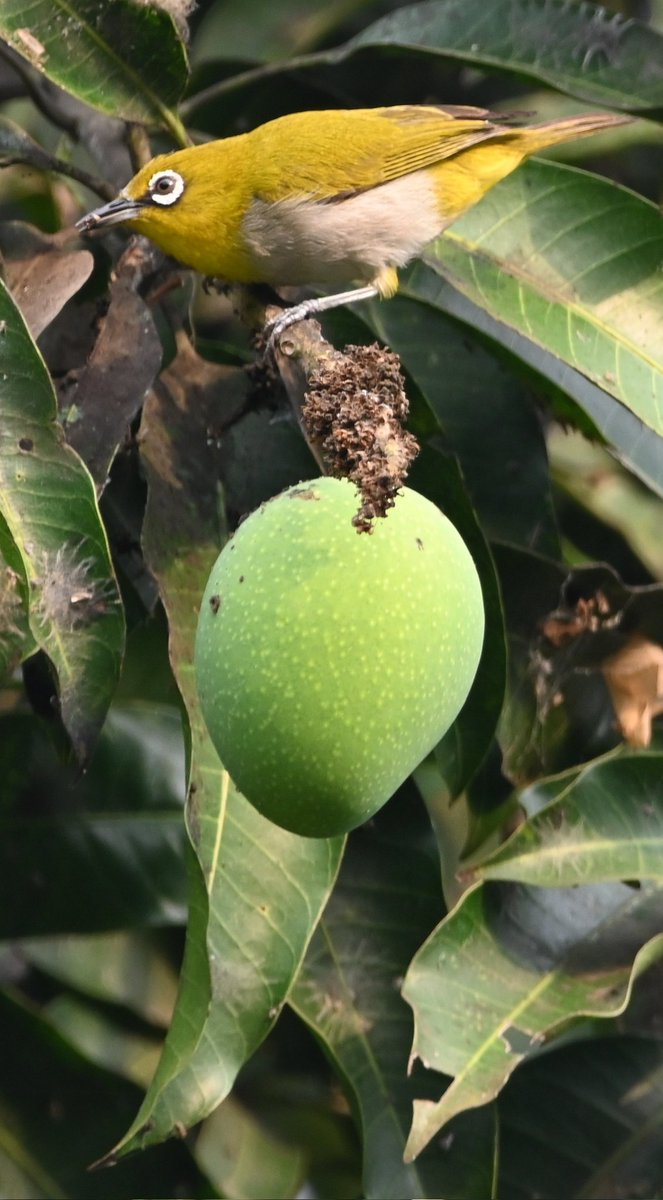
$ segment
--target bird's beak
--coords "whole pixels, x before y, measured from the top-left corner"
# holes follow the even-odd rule
[[[99,208],[88,213],[76,222],[76,228],[82,232],[88,232],[101,226],[119,223],[138,217],[144,205],[140,201],[121,195]]]

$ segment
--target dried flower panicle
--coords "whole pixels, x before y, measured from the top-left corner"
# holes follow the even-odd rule
[[[417,440],[403,428],[409,409],[398,356],[389,350],[375,344],[368,346],[347,346],[342,353],[335,351],[318,364],[309,381],[302,417],[307,435],[312,443],[320,447],[331,475],[350,479],[362,494],[362,504],[352,522],[359,532],[371,532],[375,518],[383,517],[394,504],[396,496],[419,449]]]

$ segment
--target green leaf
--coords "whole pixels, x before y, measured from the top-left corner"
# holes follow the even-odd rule
[[[593,103],[644,112],[663,109],[663,37],[649,26],[589,3],[569,3],[565,0],[494,0],[490,5],[481,0],[425,0],[382,17],[360,33],[342,48],[338,58],[368,46],[387,47],[437,53],[442,57],[518,73]]]
[[[412,1022],[398,991],[398,983],[413,953],[440,911],[439,872],[435,858],[421,849],[422,834],[412,820],[413,796],[406,790],[381,813],[375,824],[351,836],[341,873],[290,998],[290,1004],[315,1033],[348,1086],[361,1128],[364,1154],[364,1195],[369,1198],[453,1196],[457,1200],[481,1200],[490,1195],[494,1132],[491,1113],[475,1114],[476,1119],[455,1123],[452,1148],[433,1147],[413,1166],[402,1163],[414,1087],[406,1075]]]
[[[162,1038],[130,1027],[114,1014],[72,993],[60,993],[44,1008],[44,1016],[74,1048],[92,1063],[134,1083],[144,1089],[148,1086],[159,1060]]]
[[[181,96],[187,81],[188,69],[186,54],[172,18],[164,8],[133,3],[126,0],[45,0],[3,0],[0,4],[0,35],[24,58],[54,82],[83,101],[109,115],[140,123],[161,125],[168,128],[177,141],[186,144],[186,138],[178,118],[172,109]]]
[[[273,1200],[287,1200],[299,1194],[306,1177],[306,1156],[299,1146],[287,1143],[274,1135],[246,1108],[232,1097],[228,1097],[204,1123],[196,1140],[195,1157],[198,1164],[222,1195],[253,1200],[269,1197]]]
[[[203,887],[199,887],[198,867],[194,866],[187,948],[177,1006],[159,1067],[137,1118],[108,1161],[180,1134],[209,1114],[227,1096],[241,1067],[266,1037],[277,1018],[335,877],[342,844],[336,839],[305,840],[269,825],[242,797],[228,788],[217,793],[218,807],[205,809],[204,793],[198,803],[194,848],[204,863]]]
[[[140,442],[148,483],[148,501],[144,529],[144,552],[158,583],[169,623],[171,664],[187,710],[191,738],[187,828],[196,859],[191,864],[190,915],[179,999],[159,1067],[135,1122],[107,1160],[111,1162],[131,1151],[179,1134],[209,1114],[230,1091],[237,1073],[272,1028],[295,976],[338,870],[344,839],[303,839],[271,825],[235,791],[207,734],[197,698],[193,659],[198,610],[206,580],[226,533],[216,494],[219,475],[218,447],[208,434],[242,398],[247,384],[245,373],[206,362],[196,354],[184,332],[179,334],[177,356],[164,373],[145,406]],[[187,487],[188,504],[182,505],[182,485]]]
[[[570,420],[588,436],[603,437],[622,462],[659,495],[663,495],[663,459],[660,435],[649,428],[625,406],[616,402],[612,396],[551,351],[547,350],[503,322],[500,315],[493,316],[480,302],[474,302],[422,262],[416,262],[406,274],[401,285],[401,293],[410,293],[490,339],[497,352],[530,375],[532,384],[538,392],[548,393],[554,406],[561,410],[562,420]],[[575,402],[569,415],[569,397]]]
[[[12,1197],[16,1200],[59,1200],[64,1195],[48,1174],[26,1153],[19,1140],[4,1128],[0,1128],[0,1184],[4,1195]]]
[[[424,803],[437,841],[440,863],[440,870],[445,906],[450,909],[457,903],[466,886],[460,877],[459,867],[469,840],[478,838],[478,845],[485,840],[469,806],[467,792],[457,796],[452,794],[447,783],[445,771],[440,769],[438,753],[424,760],[413,773],[413,780]]]
[[[116,686],[124,647],[124,618],[92,480],[75,453],[65,445],[56,417],[56,400],[46,368],[21,316],[3,285],[0,291],[0,508],[20,557],[22,573],[30,591],[29,626],[37,646],[47,654],[57,675],[60,710],[63,722],[79,760],[88,760]]]
[[[36,647],[28,624],[28,598],[22,568],[21,559],[5,521],[0,511],[0,683],[5,679],[19,662],[33,652]]]
[[[631,1035],[660,1040],[660,1026],[661,1022],[660,999],[663,989],[663,960],[655,964],[637,981],[628,1007],[625,1012],[618,1017],[614,1023],[615,1030],[621,1034]]]
[[[155,934],[142,931],[121,930],[103,934],[25,939],[12,948],[31,964],[65,984],[93,998],[128,1008],[150,1023],[167,1026],[175,1003],[177,980],[174,970],[155,940]]]
[[[103,931],[135,926],[184,924],[186,888],[183,854],[185,839],[182,816],[184,788],[181,724],[177,711],[135,706],[111,710],[89,769],[80,779],[58,760],[43,725],[24,713],[6,713],[0,722],[0,773],[3,783],[0,811],[0,938],[17,938],[48,934]]]
[[[546,1054],[523,1066],[508,1084],[499,1101],[501,1139],[499,1194],[514,1200],[529,1200],[534,1194],[544,1200],[556,1200],[561,1196],[574,1196],[589,1200],[603,1200],[607,1197],[656,1196],[663,1173],[663,1144],[660,1133],[663,1116],[663,1049],[659,1040],[628,1037],[612,1037],[571,1044]]]
[[[506,879],[543,886],[559,886],[624,879],[663,880],[663,799],[660,786],[663,775],[663,754],[644,753],[613,758],[593,763],[573,775],[554,801],[528,819],[504,845],[468,873],[482,879]],[[521,800],[526,807],[538,796],[539,786],[535,785],[522,795]]]
[[[557,427],[548,430],[548,444],[554,480],[572,499],[568,509],[577,512],[584,510],[590,515],[584,518],[588,526],[603,534],[605,546],[592,556],[600,561],[609,561],[624,575],[619,560],[630,552],[638,557],[654,578],[663,579],[663,546],[660,535],[663,519],[663,504],[660,497],[651,494],[602,447],[589,442],[578,433]],[[570,540],[575,544],[578,536],[583,536],[572,519],[568,524]],[[642,573],[630,582],[645,582],[647,576]],[[631,574],[638,569],[633,562],[630,566]],[[611,530],[618,531],[616,538]]]
[[[406,1156],[413,1159],[453,1116],[494,1098],[517,1066],[537,1051],[543,1040],[580,1015],[613,1016],[625,1009],[634,978],[663,954],[663,936],[660,932],[663,890],[652,885],[636,891],[622,884],[600,884],[551,890],[493,883],[479,885],[466,893],[459,905],[436,929],[411,962],[402,992],[416,1015],[413,1052],[425,1066],[455,1077],[439,1101],[417,1100]]]
[[[223,477],[224,497],[228,510],[236,519],[249,513],[273,496],[306,478],[316,478],[319,474],[319,467],[295,424],[290,421],[275,421],[270,411],[251,409],[227,429],[220,452]]]
[[[613,184],[573,168],[542,162],[530,162],[492,190],[426,251],[426,262],[497,319],[563,360],[623,404],[650,429],[663,436],[663,279],[659,268],[663,260],[663,218],[654,206]]]

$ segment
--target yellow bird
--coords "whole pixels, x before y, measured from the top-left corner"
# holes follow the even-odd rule
[[[315,312],[348,302],[393,295],[398,287],[397,270],[419,255],[426,245],[530,155],[556,143],[579,138],[627,121],[627,117],[604,113],[591,113],[524,127],[507,124],[485,110],[466,106],[400,106],[370,109],[302,112],[275,119],[250,132],[155,157],[133,177],[116,199],[87,214],[77,224],[83,232],[122,221],[187,266],[232,283],[265,283],[275,286],[316,284],[344,290],[294,306],[280,318],[272,334]]]

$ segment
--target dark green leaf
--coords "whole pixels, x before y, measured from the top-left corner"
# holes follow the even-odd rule
[[[551,457],[551,467],[555,481],[568,497],[567,537],[576,545],[584,530],[577,528],[582,521],[590,538],[593,530],[598,543],[591,557],[599,561],[609,561],[630,584],[645,583],[652,578],[663,579],[663,546],[660,535],[663,519],[663,504],[660,497],[653,495],[601,446],[589,442],[578,433],[563,428],[552,428],[548,435],[548,447]],[[638,566],[636,555],[646,569]]]
[[[335,877],[342,842],[329,839],[305,840],[269,825],[228,783],[218,794],[218,809],[201,809],[206,797],[201,796],[194,848],[203,861],[203,887],[192,888],[186,954],[178,1003],[160,1064],[138,1116],[111,1159],[174,1136],[209,1114],[230,1091],[239,1070],[268,1034],[278,1016]]]
[[[574,1196],[589,1200],[616,1200],[627,1197],[659,1195],[663,1173],[663,1143],[659,1134],[663,1117],[663,1050],[660,1041],[621,1037],[570,1044],[524,1065],[508,1084],[499,1101],[501,1138],[500,1159],[500,1193],[512,1200],[530,1200],[534,1194],[542,1200],[557,1200],[561,1196]]]
[[[655,752],[600,760],[574,774],[552,803],[530,817],[509,840],[476,869],[477,878],[506,879],[543,886],[571,886],[578,882],[586,883],[625,879],[661,879],[663,875],[663,798],[660,787],[663,776],[663,756]],[[538,788],[536,784],[523,794],[522,800],[526,807],[530,798],[536,799]]]
[[[25,1196],[70,1197],[79,1200],[126,1200],[130,1197],[156,1198],[172,1195],[174,1186],[188,1197],[210,1199],[210,1185],[201,1175],[184,1146],[174,1144],[162,1150],[159,1157],[138,1156],[113,1172],[88,1170],[90,1165],[128,1119],[140,1093],[135,1086],[92,1064],[71,1045],[51,1024],[6,994],[0,993],[0,1042],[3,1066],[0,1087],[0,1109],[3,1129],[2,1146],[10,1162],[19,1167],[30,1187]]]
[[[209,6],[197,29],[191,55],[198,63],[216,55],[219,47],[230,47],[237,60],[282,60],[330,37],[336,26],[348,16],[348,0],[281,0],[277,6],[270,0],[253,0],[249,22],[244,0],[222,0]],[[375,0],[353,0],[351,7],[353,14],[362,8],[374,6]]]
[[[0,938],[13,938],[56,933],[91,932],[143,925],[183,924],[186,911],[186,886],[183,856],[185,841],[182,810],[184,788],[182,738],[178,712],[135,707],[111,711],[90,768],[81,779],[59,763],[44,729],[27,715],[5,714],[0,723],[0,775],[4,783],[0,811]]]
[[[188,94],[181,106],[181,113],[199,129],[213,136],[229,136],[291,112],[311,111],[331,101],[320,72],[290,69],[289,60],[270,63],[267,67],[244,70],[245,63],[235,58],[217,57],[224,52],[218,43],[210,45],[210,56],[194,66],[188,88]],[[274,84],[274,75],[278,76],[278,88]],[[249,80],[244,86],[242,81],[247,75]],[[226,47],[231,55],[233,47]]]
[[[614,1027],[620,1033],[661,1041],[661,1011],[660,998],[663,993],[663,961],[659,961],[636,981],[628,1008],[614,1021]]]
[[[437,928],[411,962],[402,992],[416,1014],[413,1053],[428,1067],[455,1077],[439,1101],[417,1100],[406,1155],[414,1158],[454,1115],[493,1099],[518,1065],[533,1054],[560,1027],[581,1015],[614,1016],[626,1008],[633,979],[663,954],[663,937],[660,933],[663,891],[655,886],[634,890],[622,884],[595,884],[580,888],[531,889],[518,885],[482,884],[466,893],[460,904]]]
[[[78,758],[83,761],[89,757],[117,683],[124,644],[124,622],[105,533],[98,511],[93,482],[76,454],[65,445],[57,420],[55,397],[43,361],[4,285],[0,289],[0,507],[21,560],[22,571],[30,592],[29,624],[36,643],[48,655],[57,675],[61,716]]]
[[[478,836],[479,844],[484,840],[476,823],[472,824],[472,814],[468,804],[468,792],[455,796],[450,791],[444,769],[439,766],[437,754],[432,754],[413,771],[413,779],[427,810],[436,837],[439,853],[441,878],[445,905],[448,910],[456,904],[465,889],[466,884],[459,877],[459,866],[463,858],[468,839]]]
[[[271,411],[248,411],[242,419],[228,429],[222,443],[220,455],[224,486],[224,495],[229,516],[236,522],[273,496],[303,479],[318,477],[319,468],[293,420],[274,421]]]
[[[33,0],[27,5],[21,0],[4,0],[0,6],[0,35],[24,58],[54,82],[82,100],[108,114],[125,120],[166,126],[177,140],[184,140],[182,128],[170,106],[177,103],[185,87],[188,71],[186,55],[172,18],[165,9],[118,0],[109,5],[105,0]]]
[[[489,6],[482,0],[428,0],[401,8],[370,25],[343,47],[337,58],[369,45],[431,52],[466,63],[517,72],[593,103],[644,112],[663,109],[663,36],[637,20],[627,20],[619,13],[588,3],[569,3],[565,0],[494,0]]]

